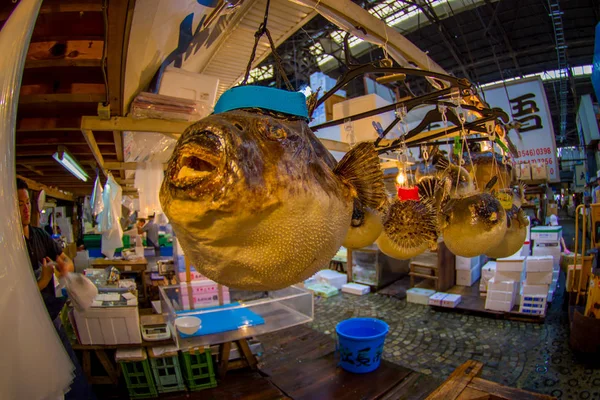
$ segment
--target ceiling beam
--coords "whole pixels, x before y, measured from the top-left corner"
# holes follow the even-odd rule
[[[62,200],[71,201],[75,202],[75,198],[72,193],[67,192],[59,190],[60,189],[50,187],[33,180],[17,174],[17,178],[19,178],[26,182],[30,190],[39,191],[44,190],[47,196]]]
[[[19,105],[24,104],[54,103],[96,103],[104,101],[105,97],[105,94],[95,93],[88,94],[74,93],[61,93],[57,94],[40,94],[20,96],[19,99]]]
[[[25,69],[39,68],[68,67],[101,67],[101,59],[88,59],[66,58],[61,59],[33,60],[27,60],[25,64]]]
[[[156,132],[166,134],[170,134],[175,138],[193,123],[182,121],[172,121],[156,119],[141,119],[137,120],[130,117],[113,117],[109,119],[102,119],[98,117],[88,116],[83,116],[81,122],[81,129],[104,131],[125,131],[148,132]]]
[[[45,175],[44,174],[44,172],[31,166],[30,165],[21,163],[22,164],[18,164],[18,165],[23,167],[29,170],[30,171],[35,173],[41,176]]]
[[[88,144],[97,163],[99,168],[101,169],[105,176],[109,176],[108,175],[104,165],[104,161],[102,153],[101,153],[96,141],[92,130],[82,129],[82,133]]]
[[[73,118],[22,118],[17,121],[16,131],[20,132],[56,131],[80,131],[81,117],[75,117]]]
[[[52,0],[44,0],[40,8],[39,15],[52,13],[71,12],[97,12],[101,11],[101,2],[90,0],[87,1],[83,0],[78,1]],[[8,8],[7,10],[0,12],[0,21],[7,20],[13,10]],[[18,2],[13,2],[15,7]]]
[[[517,60],[515,51],[511,44],[507,34],[504,28],[497,15],[497,11],[500,7],[500,2],[494,7],[489,0],[485,0],[487,7],[492,13],[493,20],[501,34],[505,45],[509,55],[512,59],[516,70],[519,75],[522,75],[520,66]],[[488,31],[491,25],[490,24],[486,30],[486,34],[488,34],[487,30]]]
[[[113,137],[116,153],[117,160],[122,163],[124,160],[123,139],[121,131],[113,131]],[[122,179],[125,178],[125,171],[121,170],[119,174]]]

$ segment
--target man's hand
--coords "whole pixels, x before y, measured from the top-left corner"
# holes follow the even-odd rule
[[[37,281],[38,287],[40,291],[47,287],[52,280],[52,277],[54,270],[53,264],[49,264],[53,261],[47,257],[43,260],[42,271],[41,276],[39,280]]]
[[[57,265],[57,269],[59,272],[61,276],[66,276],[69,272],[73,272],[74,270],[74,266],[72,261],[63,253],[62,253],[57,257],[56,261]]]

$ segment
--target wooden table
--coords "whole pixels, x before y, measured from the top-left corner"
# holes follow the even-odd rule
[[[105,268],[111,266],[113,266],[123,273],[134,273],[140,275],[142,283],[143,293],[142,298],[144,302],[147,301],[148,296],[147,285],[147,271],[148,261],[144,258],[141,258],[132,260],[106,259],[94,259],[90,264],[92,268]]]

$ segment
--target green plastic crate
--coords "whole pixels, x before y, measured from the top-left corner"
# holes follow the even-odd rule
[[[181,359],[182,371],[186,385],[191,391],[204,390],[202,389],[212,388],[217,386],[210,349],[206,349],[202,352],[198,351],[191,353],[188,351],[181,353]]]
[[[151,357],[150,361],[155,384],[159,393],[166,393],[186,390],[181,371],[177,355],[173,356],[163,357]]]
[[[157,390],[154,381],[153,381],[151,369],[147,358],[140,361],[119,361],[127,386],[130,398],[135,399],[154,398],[158,396]]]

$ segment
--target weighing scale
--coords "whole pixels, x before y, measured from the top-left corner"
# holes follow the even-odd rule
[[[157,314],[151,315],[144,315],[140,316],[140,326],[143,339],[147,341],[159,341],[169,339],[171,336],[170,330],[168,329],[166,321],[163,315]]]

